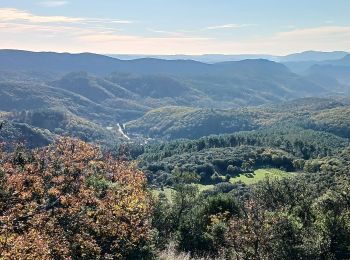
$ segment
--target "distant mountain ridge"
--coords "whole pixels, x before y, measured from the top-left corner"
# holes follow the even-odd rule
[[[131,60],[122,60],[102,55],[89,53],[74,54],[66,53],[42,52],[35,52],[15,50],[0,50],[0,70],[33,71],[38,71],[45,72],[50,71],[64,73],[68,73],[74,71],[83,71],[99,75],[104,74],[108,74],[113,72],[143,74],[156,74],[185,75],[187,76],[191,75],[229,73],[230,65],[234,68],[241,62],[246,61],[235,61],[224,65],[220,63],[214,64],[209,64],[192,60],[167,60],[152,58],[143,58]],[[262,61],[262,58],[255,61]]]
[[[343,51],[324,52],[322,51],[303,51],[305,52],[295,53],[283,56],[276,55],[262,54],[238,54],[234,55],[226,54],[214,54],[192,55],[143,55],[121,54],[105,54],[107,56],[124,60],[128,60],[144,58],[153,58],[169,60],[176,60],[183,59],[188,60],[188,59],[206,63],[216,63],[228,61],[238,61],[248,59],[265,59],[278,62],[292,62],[313,61],[317,61],[334,60],[339,59],[350,53]]]
[[[295,62],[312,61],[316,61],[318,62],[332,60],[336,60],[344,58],[344,57],[350,53],[343,51],[324,52],[320,51],[304,51],[306,52],[296,53],[281,57],[278,61],[283,62]]]
[[[325,63],[334,65],[345,66],[350,66],[350,54],[347,55],[342,58],[338,60],[330,61],[326,61]]]
[[[322,77],[325,77],[332,78],[343,84],[347,86],[350,86],[350,54],[347,55],[340,59],[334,60],[329,60],[313,64],[309,64],[309,67],[305,70],[304,74],[314,75]]]
[[[304,61],[319,61],[334,60],[346,57],[347,52],[306,52],[284,56],[258,55],[212,55],[218,57],[227,57],[230,59],[225,59],[221,63],[219,58],[213,65],[195,60],[195,58],[200,56],[173,56],[177,59],[160,59],[167,56],[155,56],[160,58],[145,57],[136,59],[124,60],[103,55],[88,53],[73,54],[67,53],[43,52],[36,52],[17,50],[0,50],[0,70],[7,71],[15,70],[20,71],[32,71],[68,73],[74,71],[84,71],[98,75],[111,73],[116,71],[125,73],[150,74],[194,75],[212,73],[214,70],[216,74],[221,72],[220,65],[227,62],[233,65],[237,62],[241,62],[245,60],[267,60],[283,62]],[[205,55],[202,57],[210,57],[211,55]]]

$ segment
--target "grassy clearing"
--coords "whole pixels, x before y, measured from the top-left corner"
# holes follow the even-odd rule
[[[241,175],[230,179],[230,183],[235,183],[240,181],[248,185],[254,184],[258,182],[263,180],[268,177],[273,178],[281,179],[293,175],[293,173],[287,172],[278,169],[274,169],[270,168],[272,169],[261,169],[255,170],[251,177],[250,176],[245,174],[241,174]]]
[[[172,199],[172,193],[175,191],[171,188],[165,188],[163,189],[155,189],[151,190],[152,194],[157,197],[161,194],[164,194],[167,199],[171,201]],[[214,185],[206,185],[198,184],[194,184],[192,185],[197,187],[199,192],[204,192],[202,191],[208,190],[214,188]]]
[[[154,196],[157,197],[161,194],[164,194],[166,198],[170,201],[172,200],[172,195],[173,189],[169,188],[163,188],[165,189],[160,190],[162,189],[152,189],[151,191]]]
[[[248,185],[254,184],[259,182],[267,178],[267,177],[280,179],[292,176],[296,173],[287,172],[277,169],[269,168],[267,169],[259,169],[254,171],[254,173],[251,173],[251,177],[245,174],[241,174],[241,175],[230,179],[231,184],[232,183],[236,183],[240,181]],[[172,194],[174,190],[171,188],[165,188],[163,189],[153,189],[152,192],[154,196],[158,197],[160,193],[161,194],[164,194],[168,200],[172,201]],[[199,192],[201,192],[214,188],[214,185],[212,185],[192,184],[198,188]]]
[[[199,192],[200,192],[214,188],[214,185],[208,185],[198,184],[194,184],[194,186],[196,186],[198,188]]]

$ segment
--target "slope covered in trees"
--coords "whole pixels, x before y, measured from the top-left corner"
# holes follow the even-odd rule
[[[309,98],[304,98],[279,104],[267,105],[256,107],[251,107],[240,109],[208,109],[181,107],[165,107],[148,112],[143,117],[127,123],[126,128],[130,133],[135,133],[142,134],[146,136],[167,139],[172,139],[185,138],[192,139],[213,134],[219,134],[232,133],[242,131],[248,131],[267,128],[277,124],[289,124],[307,129],[320,130],[324,131],[345,137],[349,137],[348,132],[348,115],[349,105],[346,100]]]
[[[222,135],[205,137],[192,141],[186,140],[160,144],[153,144],[145,146],[138,158],[140,167],[144,170],[150,182],[158,186],[172,186],[174,177],[178,172],[194,174],[195,178],[194,182],[205,184],[224,182],[233,177],[246,173],[251,173],[256,169],[268,167],[279,168],[291,172],[297,171],[318,172],[325,163],[326,156],[333,156],[349,145],[349,139],[326,133],[312,130],[306,130],[290,125],[272,127],[268,129],[250,132],[244,132],[228,135]]]
[[[2,83],[2,88],[8,88],[5,84],[11,83],[10,87],[14,91],[0,92],[0,100],[4,101],[1,109],[7,111],[11,109],[31,109],[34,103],[39,109],[44,107],[49,99],[52,104],[65,106],[73,111],[72,103],[84,107],[85,111],[80,111],[79,116],[87,117],[91,110],[87,107],[93,107],[106,119],[111,120],[107,115],[113,110],[117,119],[129,120],[131,116],[137,117],[137,112],[144,112],[148,109],[168,105],[176,105],[220,107],[263,104],[269,102],[277,102],[305,96],[317,96],[334,92],[331,86],[321,81],[316,82],[305,77],[293,73],[283,65],[272,61],[257,59],[209,64],[188,60],[141,59],[125,61],[94,54],[76,54],[38,53],[10,50],[1,50],[0,55],[0,79],[7,83]],[[23,99],[16,103],[13,96]],[[35,103],[31,102],[30,97],[35,99]],[[12,99],[13,103],[5,102]],[[84,71],[79,74],[75,71]]]
[[[19,142],[26,142],[28,146],[32,148],[45,146],[61,136],[68,136],[78,138],[85,141],[99,143],[104,146],[110,147],[125,139],[118,130],[118,126],[111,124],[111,126],[107,128],[100,125],[77,116],[70,112],[63,109],[36,109],[38,110],[33,110],[17,112],[10,112],[0,115],[0,119],[2,123],[2,129],[0,132],[0,140],[7,142],[9,148]]]

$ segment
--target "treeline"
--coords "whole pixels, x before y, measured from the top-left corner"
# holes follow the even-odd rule
[[[301,128],[287,122],[262,130],[246,132],[241,132],[233,134],[217,135],[206,136],[196,140],[179,140],[157,144],[146,145],[143,151],[143,160],[148,161],[160,160],[167,157],[177,154],[196,152],[212,148],[219,148],[234,147],[243,145],[260,146],[266,146],[274,148],[282,149],[296,156],[306,159],[313,158],[319,156],[325,156],[330,155],[336,151],[348,145],[348,139],[339,137],[328,133],[312,130],[306,130]]]
[[[196,174],[200,183],[205,184],[227,181],[231,177],[244,173],[251,172],[255,169],[269,167],[278,168],[288,171],[296,171],[317,172],[325,161],[321,158],[334,155],[349,145],[348,139],[342,138],[328,133],[305,129],[286,124],[282,124],[265,130],[238,133],[234,134],[204,137],[197,140],[179,140],[168,143],[154,144],[136,148],[130,147],[128,156],[138,158],[139,166],[143,169],[151,183],[163,186],[172,185],[172,175],[174,170]]]

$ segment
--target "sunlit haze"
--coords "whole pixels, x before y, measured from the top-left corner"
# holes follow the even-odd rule
[[[82,52],[125,54],[245,54],[249,53],[284,54],[309,50],[331,51],[336,50],[350,51],[350,1],[344,0],[282,0],[221,0],[217,1],[207,0],[179,0],[175,1],[163,0],[111,0],[95,1],[73,0],[62,1],[38,0],[5,0],[0,2],[0,49],[19,49],[39,51]]]

